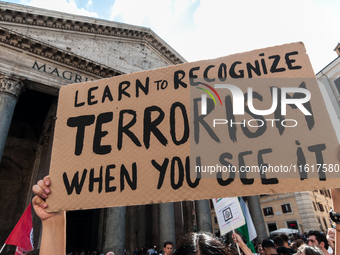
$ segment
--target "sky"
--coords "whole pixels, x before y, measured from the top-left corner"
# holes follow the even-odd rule
[[[21,4],[113,21],[146,27],[150,28],[176,51],[189,62],[198,60],[214,58],[247,51],[294,42],[302,41],[305,45],[315,73],[321,70],[338,56],[334,49],[340,41],[340,0],[334,0],[239,0],[235,1],[225,0],[52,0],[7,0],[6,2]]]

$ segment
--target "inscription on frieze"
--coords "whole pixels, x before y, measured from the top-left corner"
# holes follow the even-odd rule
[[[53,66],[48,65],[45,63],[40,63],[40,64],[36,61],[35,61],[32,67],[33,69],[59,77],[73,82],[76,83],[84,82],[88,81],[92,81],[94,80],[87,77],[86,77],[74,72],[68,70],[64,70],[60,68]]]

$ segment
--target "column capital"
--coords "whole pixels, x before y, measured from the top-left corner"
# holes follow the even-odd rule
[[[18,78],[12,75],[2,75],[4,74],[0,75],[0,92],[3,92],[8,93],[12,95],[17,98],[18,98],[22,91],[23,91],[24,85],[22,81]]]

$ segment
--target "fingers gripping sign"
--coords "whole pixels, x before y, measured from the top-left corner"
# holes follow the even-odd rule
[[[35,195],[36,196],[32,199],[32,203],[35,211],[39,218],[43,221],[48,219],[54,216],[54,214],[52,213],[47,213],[45,210],[48,206],[46,202],[46,199],[50,193],[51,192],[49,187],[50,183],[50,179],[47,175],[43,180],[39,180],[36,185],[34,185],[32,189]]]
[[[32,200],[33,207],[37,216],[41,219],[42,223],[42,232],[40,250],[40,255],[64,255],[66,252],[66,216],[65,212],[49,213],[44,210],[48,207],[45,199],[50,195],[51,191],[49,187],[51,183],[49,176],[47,176],[42,179],[38,181],[37,184],[32,187],[35,196]]]

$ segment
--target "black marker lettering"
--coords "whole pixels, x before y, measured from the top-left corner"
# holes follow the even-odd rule
[[[126,88],[127,90],[130,86],[130,82],[128,81],[124,81],[120,83],[119,86],[118,97],[118,101],[120,101],[121,100],[123,95],[124,95],[129,98],[130,98],[130,94],[127,92],[126,93]],[[122,86],[125,85],[124,87]]]
[[[182,81],[185,76],[185,72],[183,70],[179,70],[174,73],[174,88],[177,89],[179,88],[179,84],[180,85],[185,88],[187,87],[187,84]],[[183,76],[180,79],[179,74]]]
[[[270,71],[271,73],[282,72],[286,70],[286,69],[282,67],[283,68],[277,68],[277,66],[280,60],[280,55],[272,55],[274,56],[269,56],[269,59],[274,59],[274,60],[270,69]]]
[[[194,71],[197,71],[201,68],[199,67],[194,67],[190,69],[189,72],[190,85],[192,86],[196,86],[200,84],[200,82],[193,82],[195,81],[193,80],[198,78],[198,76],[193,74]]]
[[[160,165],[154,160],[152,160],[152,164],[160,173],[158,182],[157,189],[160,189],[162,187],[164,180],[165,175],[169,161],[169,159],[167,158],[165,158],[162,165]]]
[[[72,127],[77,127],[76,139],[75,144],[75,155],[80,155],[82,152],[84,140],[85,131],[85,127],[93,124],[95,120],[95,115],[82,115],[84,116],[72,117],[67,120],[67,126]]]
[[[77,194],[79,195],[81,193],[84,182],[86,177],[87,171],[88,170],[84,169],[80,183],[79,182],[79,171],[76,172],[72,180],[71,185],[70,184],[66,172],[63,173],[63,179],[64,185],[66,189],[68,195],[72,195],[74,188]]]
[[[113,97],[110,90],[109,86],[107,85],[104,90],[103,96],[102,99],[102,103],[104,103],[107,97],[111,102],[113,101]]]
[[[215,67],[215,65],[209,65],[204,71],[204,72],[203,76],[205,81],[210,82],[214,82],[215,80],[215,78],[208,78],[208,73],[211,68]]]
[[[78,103],[78,91],[77,89],[75,96],[75,102],[74,106],[77,107],[79,107],[85,105],[85,102]]]
[[[170,112],[170,133],[174,144],[179,145],[183,144],[188,140],[189,136],[189,122],[186,109],[184,105],[183,104],[179,102],[176,102],[172,104]],[[176,120],[175,116],[176,112],[176,108],[179,108],[181,111],[183,119],[184,125],[183,124],[184,128],[183,135],[181,139],[182,140],[177,140],[176,135]]]
[[[244,152],[240,152],[238,156],[239,163],[240,175],[240,179],[242,183],[246,185],[250,185],[254,183],[254,179],[252,178],[249,179],[246,177],[247,173],[246,173],[244,156],[252,154],[252,151],[246,151]],[[243,167],[243,169],[240,168]]]
[[[115,168],[116,167],[113,163],[112,165],[108,165],[106,168],[105,183],[105,191],[106,193],[111,192],[117,191],[116,190],[116,186],[110,186],[110,181],[112,181],[116,178],[115,177],[110,175],[110,170]]]
[[[197,187],[200,181],[201,177],[201,173],[199,172],[197,172],[195,181],[193,182],[191,181],[190,168],[190,157],[188,157],[190,156],[186,157],[186,163],[185,167],[186,173],[186,180],[187,182],[189,187],[193,188]],[[198,158],[197,156],[196,160],[197,162],[197,158]]]
[[[172,161],[171,162],[171,171],[170,173],[171,187],[175,190],[179,189],[183,184],[184,178],[184,169],[183,164],[180,158],[178,157],[173,157]],[[177,165],[178,172],[178,181],[176,184],[175,179],[175,172],[176,168],[175,165]],[[177,161],[177,164],[176,163]]]
[[[94,175],[94,169],[93,167],[90,171],[89,188],[89,192],[93,192],[94,188],[94,183],[97,182],[98,182],[98,193],[101,193],[102,189],[103,176],[102,175],[102,168],[103,168],[101,165],[100,170],[99,177],[95,178]]]
[[[120,182],[121,192],[124,190],[125,186],[124,178],[129,186],[130,186],[131,190],[136,190],[137,186],[137,166],[135,161],[132,165],[132,180],[131,178],[129,174],[129,173],[123,163],[121,166],[120,177]]]
[[[326,145],[324,144],[316,144],[318,145],[309,146],[308,149],[311,152],[315,152],[316,160],[316,162],[318,166],[322,166],[322,170],[321,168],[318,172],[319,176],[319,180],[322,181],[326,181],[326,171],[328,170],[324,170],[323,165],[324,167],[324,162],[323,158],[322,151],[326,149]]]
[[[132,110],[124,110],[120,111],[118,130],[118,138],[117,147],[120,151],[123,145],[123,133],[125,133],[131,140],[136,146],[141,147],[141,144],[136,136],[133,132],[129,130],[136,122],[136,112]],[[127,124],[124,127],[123,125],[125,113],[133,116],[132,120]]]
[[[266,176],[264,169],[265,168],[269,166],[266,162],[265,164],[262,156],[263,154],[267,154],[272,152],[272,149],[270,148],[266,148],[268,149],[259,150],[258,153],[258,164],[260,172],[261,182],[264,185],[274,184],[278,184],[279,182],[280,181],[276,178],[271,178],[267,179]]]
[[[230,184],[230,183],[234,181],[235,177],[235,172],[232,170],[233,166],[230,162],[226,161],[225,158],[230,159],[234,158],[233,157],[230,153],[224,152],[226,153],[222,153],[219,158],[219,162],[224,166],[228,167],[229,171],[229,176],[227,180],[222,179],[222,172],[217,172],[217,175],[216,175],[218,183],[222,186],[226,186]]]
[[[105,112],[107,113],[103,113],[99,114],[97,118],[95,132],[93,142],[93,152],[96,154],[103,155],[107,154],[111,152],[111,145],[101,145],[101,141],[103,137],[105,137],[108,133],[108,131],[102,131],[102,124],[105,123],[111,122],[113,118],[113,113],[111,112]]]
[[[143,138],[144,144],[147,149],[150,147],[150,138],[152,132],[154,135],[162,145],[166,146],[168,142],[164,135],[160,131],[157,126],[163,121],[165,115],[162,109],[156,106],[150,106],[152,107],[147,107],[144,112],[144,131]],[[154,121],[151,121],[151,116],[152,112],[157,112],[159,113],[157,117]]]
[[[296,51],[292,52],[290,52],[285,54],[285,58],[288,69],[292,70],[296,69],[300,69],[303,67],[301,66],[292,66],[292,62],[293,63],[297,61],[294,59],[290,59],[289,57],[293,55],[297,55],[299,53]]]
[[[140,97],[139,96],[139,91],[142,90],[146,96],[147,94],[148,96],[149,90],[149,77],[147,77],[145,82],[145,86],[143,86],[143,85],[138,78],[136,81],[136,98]]]

